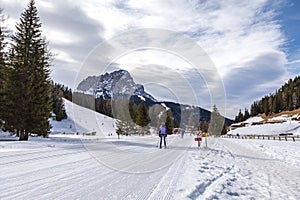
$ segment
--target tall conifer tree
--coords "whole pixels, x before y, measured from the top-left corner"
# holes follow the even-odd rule
[[[213,111],[211,113],[211,119],[209,124],[208,133],[211,135],[217,135],[221,134],[222,130],[224,126],[224,117],[222,117],[222,116],[219,112],[215,104],[213,107]]]
[[[5,20],[5,18],[3,14],[2,13],[2,9],[0,8],[0,129],[2,125],[2,121],[1,120],[4,120],[5,116],[3,115],[6,113],[5,108],[5,85],[7,78],[7,57],[5,49],[6,47],[6,42],[5,40],[7,36],[7,29],[4,24]]]
[[[21,15],[20,22],[16,26],[17,32],[12,37],[13,44],[10,55],[11,67],[9,79],[9,83],[10,107],[12,116],[8,122],[8,126],[19,133],[20,140],[28,140],[28,133],[35,133],[39,135],[47,136],[50,129],[50,125],[48,121],[51,109],[51,88],[49,76],[50,73],[49,68],[51,55],[47,48],[47,44],[44,38],[42,37],[41,24],[36,6],[34,0],[30,0],[29,4],[25,10]]]
[[[6,44],[5,40],[7,31],[6,27],[4,26],[5,18],[3,14],[2,16],[2,10],[0,7],[0,87],[2,90],[5,79],[6,63],[6,55],[5,50]]]
[[[138,110],[136,120],[136,124],[142,127],[143,127],[147,126],[150,122],[150,119],[148,115],[147,106],[146,108],[145,103],[143,100],[138,107]]]

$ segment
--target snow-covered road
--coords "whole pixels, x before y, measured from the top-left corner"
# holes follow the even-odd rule
[[[201,147],[200,151],[193,142],[193,137],[187,136],[183,139],[177,136],[168,136],[168,149],[156,149],[157,138],[153,136],[143,137],[124,137],[119,140],[115,138],[105,139],[93,139],[87,137],[83,140],[76,138],[53,137],[48,139],[33,139],[28,142],[0,142],[0,199],[252,199],[300,199],[300,193],[299,187],[300,179],[299,161],[291,164],[282,159],[276,158],[256,148],[245,140],[213,138],[208,138],[208,148]]]

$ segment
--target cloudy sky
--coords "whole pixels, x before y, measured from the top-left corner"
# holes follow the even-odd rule
[[[229,0],[152,0],[145,1],[137,0],[89,0],[81,1],[63,0],[36,0],[42,24],[43,33],[49,42],[49,46],[56,55],[52,68],[52,78],[56,81],[74,88],[81,79],[88,75],[96,75],[119,68],[124,68],[131,72],[136,82],[144,84],[146,90],[158,99],[171,100],[194,104],[210,109],[221,95],[226,104],[225,115],[232,118],[237,114],[238,109],[248,107],[255,100],[259,99],[264,95],[275,92],[283,83],[299,74],[300,70],[300,31],[300,2],[295,0],[253,0],[249,1]],[[28,2],[24,0],[0,0],[0,7],[4,9],[3,14],[8,15],[7,25],[12,31]],[[143,29],[150,30],[145,32],[139,30]]]

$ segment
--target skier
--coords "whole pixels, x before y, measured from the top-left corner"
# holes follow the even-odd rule
[[[196,132],[197,136],[197,138],[201,138],[199,139],[198,140],[198,148],[200,148],[202,140],[202,132],[199,127]]]
[[[160,142],[160,148],[162,148],[162,140],[164,140],[164,145],[166,149],[166,142],[167,132],[167,128],[165,124],[163,123],[160,128],[159,132]]]
[[[185,133],[185,130],[183,129],[181,129],[181,138],[183,138]]]

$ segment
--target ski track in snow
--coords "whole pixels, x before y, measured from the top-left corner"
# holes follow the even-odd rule
[[[0,152],[1,170],[0,199],[142,199],[282,199],[300,199],[299,187],[300,171],[295,165],[291,165],[279,159],[271,157],[258,149],[256,151],[243,144],[239,144],[237,140],[213,138],[208,138],[208,149],[202,146],[199,150],[195,144],[181,151],[184,146],[189,146],[194,137],[187,136],[183,139],[177,136],[168,137],[169,145],[167,149],[159,149],[155,147],[157,138],[151,137],[124,138],[122,141],[111,139],[116,144],[121,145],[117,148],[109,148],[103,151],[107,146],[99,147],[103,159],[109,159],[117,166],[124,167],[124,172],[104,165],[93,156],[93,152],[88,152],[86,145],[106,144],[99,139],[82,141],[78,139],[69,141],[67,139],[62,142],[57,140],[31,141],[25,144],[20,142],[2,142]],[[157,163],[167,161],[170,164],[157,169]],[[143,168],[148,170],[147,166],[154,166],[154,170],[143,172]],[[137,170],[137,173],[127,173],[126,169]],[[129,155],[124,157],[124,152]],[[129,146],[132,142],[135,146]],[[175,159],[168,161],[167,158]],[[141,141],[146,141],[144,145]]]
[[[37,143],[29,141],[35,145],[27,149],[22,143],[16,142],[10,147],[11,142],[7,142],[3,143],[2,148],[8,147],[12,150],[2,152],[0,157],[1,165],[0,175],[1,179],[0,192],[0,199],[84,199],[119,199],[123,196],[123,199],[155,199],[151,195],[161,196],[165,199],[172,199],[172,194],[177,181],[179,169],[183,163],[184,157],[180,156],[170,164],[176,167],[166,166],[148,173],[135,174],[117,171],[110,168],[105,167],[87,152],[80,140],[64,145],[64,143],[55,141],[40,141]],[[146,164],[156,163],[169,156],[177,154],[177,145],[183,141],[190,141],[188,140],[181,140],[170,137],[168,149],[157,149],[153,144],[153,140],[149,140],[148,146],[152,145],[150,149],[156,157],[152,158],[150,153],[143,161],[150,160]],[[125,161],[129,158],[120,159],[119,155],[120,149],[111,149],[111,155],[109,150],[105,152],[106,156],[113,155],[112,152],[117,151],[112,160],[116,160],[116,165],[123,165],[129,168],[135,167]],[[132,150],[127,144],[124,149],[136,152],[138,147],[133,145]],[[134,162],[140,162],[141,156],[135,157],[133,153]],[[93,140],[86,143],[93,143]],[[162,191],[161,192],[161,188],[166,188]]]

